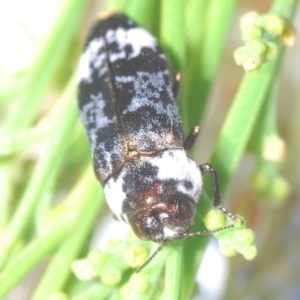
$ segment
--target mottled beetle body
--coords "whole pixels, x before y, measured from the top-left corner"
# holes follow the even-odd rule
[[[178,114],[174,98],[171,76],[166,57],[155,38],[123,14],[115,14],[97,22],[92,29],[80,62],[79,73],[79,103],[81,115],[91,145],[94,169],[98,179],[104,187],[107,203],[118,218],[130,224],[135,232],[140,238],[164,243],[170,240],[178,240],[187,236],[195,214],[195,205],[200,195],[202,186],[202,173],[213,172],[215,184],[218,185],[216,174],[208,163],[199,167],[189,156],[184,148],[181,120]],[[214,203],[218,207],[219,198],[217,185]],[[191,135],[189,146],[193,143],[196,132]],[[232,215],[219,206],[226,213]]]

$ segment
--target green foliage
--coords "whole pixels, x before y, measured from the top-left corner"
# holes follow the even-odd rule
[[[204,237],[191,238],[179,243],[167,245],[141,273],[134,273],[134,268],[139,267],[156,247],[130,236],[127,241],[113,241],[104,252],[88,251],[88,244],[96,222],[105,205],[100,185],[95,180],[89,160],[89,152],[82,128],[79,123],[76,101],[76,75],[65,79],[68,73],[62,66],[69,69],[74,62],[67,53],[79,42],[75,38],[79,30],[81,17],[89,1],[79,0],[68,0],[60,14],[53,29],[32,66],[21,74],[12,78],[10,85],[0,88],[0,105],[7,112],[1,121],[0,134],[0,188],[1,192],[0,211],[0,299],[12,290],[41,260],[48,259],[49,263],[31,299],[70,299],[190,299],[194,286],[195,276],[201,261],[208,239]],[[168,55],[174,72],[181,71],[184,77],[179,105],[186,135],[194,124],[201,124],[209,99],[209,94],[215,79],[229,28],[236,9],[236,0],[219,1],[143,0],[142,6],[140,0],[110,0],[106,9],[117,8],[126,13],[157,36]],[[223,197],[248,146],[257,160],[257,170],[252,178],[257,194],[265,200],[279,202],[290,192],[289,183],[279,174],[282,158],[279,153],[282,147],[275,120],[273,87],[282,60],[284,49],[282,45],[277,46],[277,56],[275,60],[272,44],[258,42],[263,32],[256,25],[243,33],[244,40],[250,42],[249,49],[259,55],[265,52],[267,60],[274,60],[266,63],[258,75],[246,74],[239,88],[216,143],[211,160],[214,167],[218,170]],[[239,252],[247,259],[252,259],[256,254],[253,231],[237,226],[232,229],[217,233],[221,251],[229,256]],[[277,35],[282,35],[285,27],[282,21],[291,23],[297,0],[276,0],[262,23],[263,29]],[[42,114],[42,105],[47,91],[55,86],[54,76],[58,74],[69,82],[57,101],[53,101],[50,111]],[[207,185],[197,208],[206,224],[219,223],[226,225],[226,221],[213,211],[210,221],[205,216],[210,215],[211,207]],[[26,151],[43,144],[38,156],[31,158]],[[270,139],[278,146],[275,154],[267,151]],[[192,231],[204,230],[203,223],[197,218]],[[240,52],[237,60],[245,59],[245,53]],[[20,179],[18,183],[15,178],[16,171]]]

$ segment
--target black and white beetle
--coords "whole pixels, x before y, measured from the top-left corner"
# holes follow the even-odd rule
[[[214,184],[214,196],[213,205],[232,219],[241,220],[220,205],[218,176],[210,164],[198,165],[187,153],[193,144],[199,132],[199,126],[195,127],[184,143],[181,123],[176,106],[173,86],[167,59],[156,39],[149,33],[123,14],[113,14],[108,17],[100,19],[91,30],[79,67],[79,100],[80,112],[91,146],[95,173],[99,182],[103,185],[107,203],[118,218],[130,224],[137,236],[142,239],[163,243],[159,250],[169,241],[175,241],[191,236],[218,231],[232,226],[225,227],[212,231],[188,233],[195,215],[196,205],[202,189],[202,174],[211,173]]]

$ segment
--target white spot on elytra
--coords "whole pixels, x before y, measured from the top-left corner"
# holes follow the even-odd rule
[[[90,101],[84,104],[80,112],[82,120],[86,128],[89,128],[88,134],[91,144],[91,146],[94,151],[102,146],[104,150],[104,143],[101,144],[97,144],[96,136],[97,137],[98,130],[104,128],[110,124],[116,122],[116,116],[110,119],[105,115],[103,110],[106,104],[103,98],[102,92],[97,95],[90,95]],[[107,159],[109,158],[111,157],[107,157]],[[108,151],[103,151],[106,152]]]
[[[118,218],[120,218],[121,221],[122,210],[123,200],[124,202],[126,198],[126,194],[123,191],[122,187],[124,182],[123,183],[123,179],[120,175],[117,180],[116,180],[112,178],[108,180],[104,187],[104,190],[107,202],[110,208]],[[123,215],[125,219],[125,220],[128,224],[128,221],[127,216]]]
[[[91,95],[90,97],[90,101],[83,106],[81,110],[81,113],[83,121],[88,124],[93,123],[95,127],[95,129],[100,129],[105,127],[110,124],[115,122],[115,118],[111,119],[110,119],[105,115],[103,110],[106,104],[104,100],[103,99],[102,93],[97,94],[99,95]]]
[[[149,162],[154,166],[158,168],[158,173],[157,178],[162,181],[167,180],[173,179],[177,182],[176,186],[176,190],[185,194],[189,196],[197,202],[201,192],[202,186],[202,176],[200,170],[198,166],[194,160],[188,157],[185,151],[180,149],[164,151],[160,156],[156,156],[152,158]],[[183,183],[189,182],[193,185],[191,189],[187,188]]]
[[[155,48],[157,44],[156,39],[152,36],[145,29],[141,28],[132,28],[130,29],[118,28],[115,30],[108,30],[105,37],[108,43],[118,42],[117,43],[121,52],[111,53],[109,57],[111,63],[115,61],[126,57],[125,47],[131,46],[133,52],[126,58],[131,59],[138,56],[143,48],[152,48],[155,52]]]
[[[101,74],[106,70],[106,67],[104,62],[105,58],[105,53],[99,53],[101,48],[104,46],[104,40],[101,36],[90,41],[84,52],[81,56],[79,64],[78,73],[78,81],[84,81],[88,83],[92,83],[92,75],[93,69],[98,71],[100,75]]]
[[[115,80],[118,88],[118,84],[128,83],[132,82],[134,89],[134,96],[131,101],[126,110],[123,111],[124,114],[135,111],[142,107],[146,106],[153,107],[156,111],[157,114],[164,114],[170,117],[170,120],[177,116],[177,112],[176,108],[173,104],[167,105],[165,108],[162,101],[149,101],[149,99],[155,99],[160,100],[160,92],[161,92],[167,89],[170,100],[172,97],[172,93],[168,85],[166,85],[164,78],[164,72],[161,71],[156,73],[141,72],[137,72],[137,76],[116,76]]]

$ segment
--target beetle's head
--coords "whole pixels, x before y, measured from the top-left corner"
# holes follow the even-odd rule
[[[133,215],[129,220],[131,226],[137,236],[144,240],[151,240],[155,242],[174,240],[179,240],[185,237],[184,234],[188,232],[193,221],[196,209],[195,203],[192,199],[181,193],[177,193],[169,196],[161,201],[155,203],[143,210]]]

